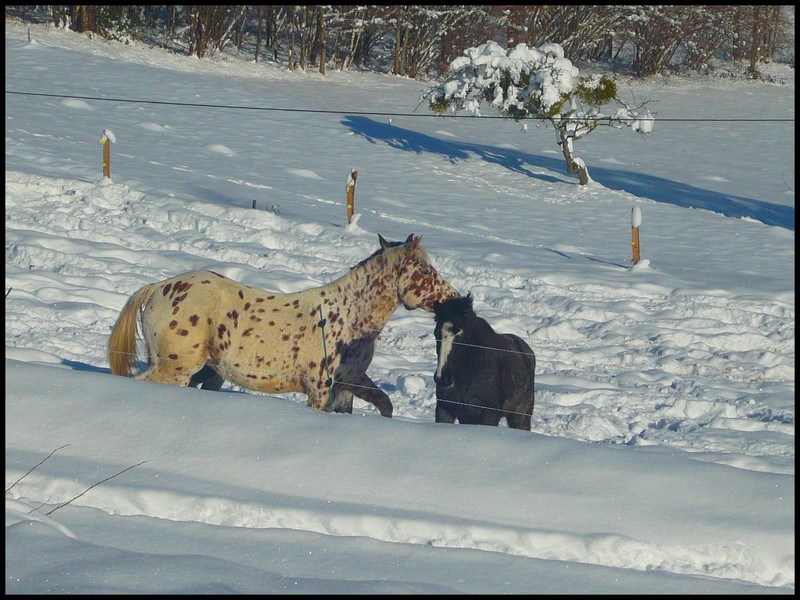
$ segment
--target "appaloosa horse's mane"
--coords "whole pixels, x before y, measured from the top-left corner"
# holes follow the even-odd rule
[[[406,242],[394,241],[386,241],[379,234],[379,239],[381,242],[381,247],[376,250],[369,256],[363,259],[351,268],[351,270],[358,268],[369,262],[379,254],[385,253],[389,248],[393,248],[408,243],[413,239],[413,235],[408,238]]]
[[[302,392],[308,396],[308,405],[325,411],[352,412],[353,395],[375,405],[383,416],[391,416],[393,408],[389,397],[365,374],[374,353],[374,341],[400,303],[409,309],[419,308],[432,312],[434,302],[460,295],[431,265],[418,237],[411,236],[404,242],[388,242],[379,235],[380,248],[338,279],[326,285],[294,293],[282,294],[249,287],[207,270],[190,272],[141,288],[128,300],[114,327],[108,344],[109,361],[113,374],[130,376],[136,357],[136,324],[141,309],[142,334],[148,351],[149,367],[135,378],[185,386],[197,372],[210,367],[224,379],[251,390],[271,393]]]

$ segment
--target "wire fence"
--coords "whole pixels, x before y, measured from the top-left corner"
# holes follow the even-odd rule
[[[325,109],[277,107],[203,103],[195,103],[127,98],[120,98],[16,91],[12,90],[6,90],[6,94],[82,100],[187,107],[232,110],[298,113],[331,114],[346,115],[420,118],[487,119],[510,119],[499,115],[483,115],[479,117],[472,115],[460,114],[433,114],[408,112],[361,111]],[[733,122],[768,123],[794,122],[795,118],[764,118],[742,117],[718,118],[694,117],[667,117],[654,119],[660,122]],[[607,116],[593,119],[599,121],[619,121],[652,120],[639,117],[632,117],[628,118]],[[517,120],[529,120],[548,121],[550,117],[525,117]],[[561,121],[568,120],[582,121],[586,119],[570,118],[560,118]]]
[[[417,118],[508,119],[502,116],[488,116],[427,114],[400,112],[339,110],[329,109],[297,108],[201,103],[196,103],[97,96],[27,92],[6,89],[6,94],[37,97],[58,98],[124,103],[232,110],[327,114]],[[726,118],[674,117],[656,119],[660,122],[725,122],[776,123],[794,122],[795,118],[768,118],[734,117]],[[329,377],[324,381],[332,387],[337,385],[351,388],[380,389],[375,387],[361,385]],[[458,342],[452,344],[475,347],[482,349],[534,356],[530,353]],[[447,400],[448,403],[486,410],[496,410],[509,414],[522,414],[504,410]],[[312,382],[318,382],[324,380],[308,376],[299,376],[292,374],[296,378]],[[604,117],[596,120],[642,120],[639,118],[621,119],[617,117]],[[150,355],[149,361],[154,362],[172,360]],[[271,372],[270,376],[278,376],[286,374],[285,372]],[[538,118],[526,117],[527,120],[549,120],[544,117]],[[139,357],[134,353],[127,353],[115,351],[115,353]],[[204,363],[216,370],[220,364]]]
[[[342,387],[372,390],[381,390],[376,386],[367,386],[329,377],[325,379],[309,376],[299,375],[285,371],[275,371],[265,372],[254,364],[254,368],[258,369],[261,375],[274,377],[284,375],[289,375],[293,378],[316,384],[322,382],[332,390],[337,384]],[[527,413],[523,413],[450,400],[443,400],[450,404],[476,409],[501,412],[505,414],[514,414],[528,417]],[[529,356],[535,358],[535,354],[531,352],[525,352],[468,343],[453,341],[452,344],[476,348]],[[166,362],[174,362],[174,359],[157,356],[147,356],[150,364],[161,361]],[[139,354],[119,351],[110,351],[114,354],[139,358]],[[220,364],[206,362],[203,366],[209,366],[218,372]],[[245,370],[248,368],[239,366],[238,370]],[[203,384],[198,382],[197,387]],[[442,341],[437,339],[436,343]]]

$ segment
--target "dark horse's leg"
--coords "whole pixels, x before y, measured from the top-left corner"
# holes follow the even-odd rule
[[[525,430],[530,431],[531,425],[531,415],[529,415],[518,413],[510,413],[506,415],[508,424],[510,428],[521,429]]]
[[[437,401],[435,415],[435,423],[449,423],[451,424],[455,422],[455,417],[447,408],[447,403],[439,399]]]
[[[458,420],[460,424],[471,425],[478,425],[483,424],[482,417],[473,415],[472,413],[468,415],[459,415]]]
[[[474,397],[467,397],[463,405],[458,406],[455,414],[460,424],[471,425],[492,424],[486,420],[491,421],[491,413],[483,410],[479,399]]]
[[[531,418],[534,407],[534,388],[536,361],[533,351],[527,343],[519,337],[512,334],[506,334],[507,339],[511,341],[511,346],[518,354],[514,369],[517,374],[518,388],[512,401],[506,404],[507,410],[506,416],[509,427],[529,431],[531,427]],[[527,381],[527,385],[523,382]]]
[[[218,372],[208,365],[204,365],[201,369],[192,376],[188,385],[192,387],[196,387],[210,391],[219,391],[225,379],[217,373]]]
[[[481,412],[483,412],[481,424],[491,426],[498,426],[500,421],[504,415],[502,411],[497,408],[486,408]]]

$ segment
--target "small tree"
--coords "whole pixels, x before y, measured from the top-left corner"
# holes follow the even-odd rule
[[[522,43],[507,51],[495,42],[490,41],[477,47],[467,49],[462,57],[455,59],[450,66],[451,75],[439,84],[429,88],[423,93],[421,102],[427,101],[430,109],[435,112],[466,110],[478,116],[481,104],[486,101],[503,116],[518,121],[526,119],[541,119],[552,124],[565,159],[567,173],[578,174],[582,186],[591,180],[585,163],[573,153],[573,142],[585,136],[598,126],[627,127],[642,134],[652,131],[654,118],[645,107],[647,100],[632,108],[618,98],[616,83],[604,74],[579,78],[579,71],[564,55],[562,47],[551,42],[533,49]],[[614,102],[618,107],[614,115],[605,115],[599,110],[603,106]]]

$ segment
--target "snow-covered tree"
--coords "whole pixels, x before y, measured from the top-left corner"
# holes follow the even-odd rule
[[[481,103],[486,102],[504,117],[519,121],[527,119],[545,120],[553,125],[566,162],[567,173],[578,175],[582,186],[591,181],[585,163],[573,153],[573,142],[582,138],[599,126],[627,127],[641,134],[647,134],[653,129],[654,117],[645,107],[647,101],[631,107],[617,97],[617,84],[606,75],[579,76],[579,71],[565,55],[560,44],[547,43],[535,48],[520,43],[514,49],[506,49],[495,42],[490,41],[477,47],[470,48],[450,64],[451,76],[423,92],[421,102],[427,101],[431,111],[438,112],[465,110],[479,116]],[[616,105],[614,114],[605,114],[599,109],[608,104]]]

